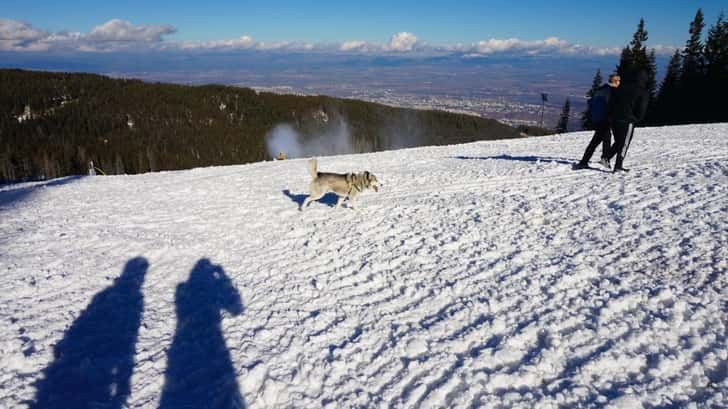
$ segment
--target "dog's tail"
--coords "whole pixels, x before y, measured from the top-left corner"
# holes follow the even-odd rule
[[[308,166],[309,172],[312,178],[316,178],[318,174],[317,167],[317,161],[314,157],[308,161]]]

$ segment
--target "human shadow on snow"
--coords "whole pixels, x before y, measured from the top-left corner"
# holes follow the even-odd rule
[[[173,341],[167,355],[167,368],[165,372],[165,380],[159,408],[245,408],[245,402],[239,390],[235,370],[221,328],[222,315],[220,310],[225,310],[234,315],[242,314],[244,308],[240,295],[221,266],[213,264],[206,257],[199,260],[192,270],[187,281],[178,285],[175,294],[177,325]]]
[[[12,206],[13,203],[21,201],[45,188],[63,185],[77,181],[85,176],[67,176],[40,183],[33,184],[29,186],[12,188],[14,184],[4,185],[0,184],[0,187],[5,186],[12,187],[9,189],[0,191],[0,211],[1,211]]]
[[[557,158],[550,156],[514,156],[503,154],[504,155],[490,156],[455,156],[455,159],[470,160],[488,160],[492,159],[497,160],[507,160],[519,162],[543,163],[547,163],[551,162],[563,165],[569,165],[574,169],[579,161],[563,158]],[[612,172],[610,170],[592,167],[591,166],[587,169],[599,172],[610,173]]]
[[[466,160],[503,160],[524,162],[537,163],[553,163],[569,165],[573,168],[577,165],[578,161],[564,158],[544,156],[514,156],[506,154],[501,154],[503,155],[478,157],[464,156],[456,156],[455,159]],[[610,173],[608,170],[594,167],[589,167],[588,170]]]
[[[503,155],[478,157],[464,156],[456,156],[455,159],[468,160],[502,160],[517,161],[537,163],[542,162],[554,162],[560,164],[575,165],[577,161],[568,159],[544,156],[514,156],[506,154],[501,154]]]
[[[287,189],[281,192],[298,205],[299,209],[300,209],[304,201],[309,195],[305,194],[293,194]],[[316,201],[327,205],[330,207],[334,207],[338,201],[338,197],[334,192],[329,192]]]
[[[127,262],[121,275],[115,279],[112,285],[95,295],[91,302],[67,330],[62,338],[53,348],[54,360],[43,372],[43,377],[35,383],[37,389],[34,401],[29,403],[29,408],[83,408],[100,407],[112,409],[122,408],[130,392],[130,381],[134,365],[134,353],[144,305],[141,289],[149,264],[144,257],[136,257]]]

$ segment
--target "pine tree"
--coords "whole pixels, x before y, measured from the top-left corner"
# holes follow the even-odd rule
[[[633,62],[634,58],[631,49],[628,47],[623,47],[620,57],[620,61],[616,68],[616,72],[621,76],[623,76],[625,72],[629,71],[634,64]]]
[[[570,112],[570,99],[567,97],[559,119],[558,123],[556,127],[556,133],[563,133],[567,132],[569,118]]]
[[[690,24],[689,32],[690,36],[683,51],[682,59],[683,61],[680,84],[681,89],[680,96],[681,101],[685,104],[681,122],[687,123],[700,122],[703,116],[704,107],[702,95],[705,86],[704,81],[703,59],[704,47],[701,40],[702,31],[704,27],[704,23],[702,10],[698,9],[694,19]]]
[[[657,86],[656,71],[657,73],[656,54],[654,49],[651,49],[647,57],[647,71],[648,75],[647,82],[647,88],[650,97],[650,101],[653,102],[656,96]]]
[[[645,28],[645,23],[643,18],[641,18],[629,46],[623,49],[617,69],[617,72],[622,78],[623,85],[633,79],[629,77],[640,71],[645,71],[647,74],[647,90],[650,96],[650,102],[648,105],[648,113],[653,110],[652,105],[654,100],[657,82],[656,79],[656,71],[655,53],[653,49],[648,52],[646,45],[648,38],[648,33]]]
[[[646,85],[649,99],[647,108],[646,119],[647,123],[653,124],[656,113],[656,109],[655,105],[657,97],[657,81],[656,76],[657,68],[655,51],[653,48],[647,56],[646,67],[647,77],[647,81]]]
[[[705,24],[703,14],[701,9],[698,10],[694,19],[691,23],[689,32],[690,36],[683,52],[683,67],[682,69],[683,79],[693,79],[698,76],[703,67],[703,54],[704,48],[701,40],[702,32]]]
[[[677,49],[671,58],[667,68],[667,72],[662,82],[656,98],[656,106],[654,116],[652,122],[656,125],[661,125],[674,124],[679,116],[677,108],[679,104],[679,83],[681,76],[681,65],[682,63],[680,51]]]
[[[719,69],[721,68],[728,69],[728,21],[724,20],[724,15],[722,12],[718,18],[717,22],[710,28],[704,50],[705,63],[707,68]]]
[[[710,28],[704,49],[704,58],[705,68],[706,92],[704,96],[706,104],[707,121],[728,121],[728,116],[725,109],[720,102],[720,96],[725,95],[728,90],[728,21],[725,21],[723,13],[721,13],[715,25]]]
[[[587,101],[590,101],[595,94],[598,89],[602,84],[603,80],[600,69],[597,69],[590,90],[586,93]],[[592,130],[593,126],[591,117],[590,107],[588,103],[586,109],[582,114],[582,129],[587,130]]]
[[[641,18],[632,40],[629,44],[629,46],[623,49],[619,64],[617,68],[617,73],[621,76],[640,68],[643,68],[647,60],[647,56],[646,49],[644,45],[648,38],[648,33],[645,29],[645,23],[643,18]]]

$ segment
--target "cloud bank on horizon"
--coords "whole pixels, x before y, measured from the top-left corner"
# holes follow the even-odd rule
[[[200,41],[173,41],[164,38],[177,32],[177,28],[170,25],[136,25],[123,19],[113,19],[92,28],[88,33],[76,32],[52,32],[34,27],[30,23],[0,17],[0,51],[33,52],[61,51],[72,52],[164,51],[221,50],[225,51],[244,50],[372,54],[412,54],[417,55],[458,53],[467,58],[480,57],[498,54],[541,55],[619,55],[622,47],[596,47],[571,43],[557,37],[551,37],[541,40],[524,40],[516,38],[500,39],[492,38],[469,44],[443,45],[431,44],[421,40],[413,33],[403,31],[392,35],[387,43],[379,43],[362,40],[350,40],[339,43],[317,43],[294,41],[281,41],[273,42],[257,41],[247,35],[231,39]],[[677,48],[669,45],[656,45],[651,47],[658,54],[671,54]]]

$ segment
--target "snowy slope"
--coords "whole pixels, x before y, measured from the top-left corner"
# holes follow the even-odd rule
[[[332,208],[331,196],[301,212],[296,209],[309,189],[305,159],[129,176],[70,178],[0,188],[0,407],[96,407],[100,408],[213,407],[494,407],[728,407],[728,263],[728,124],[638,129],[625,165],[633,170],[624,176],[597,170],[571,171],[591,135],[583,132],[547,137],[319,158],[321,171],[373,171],[384,184],[383,189],[360,196],[358,210]]]

